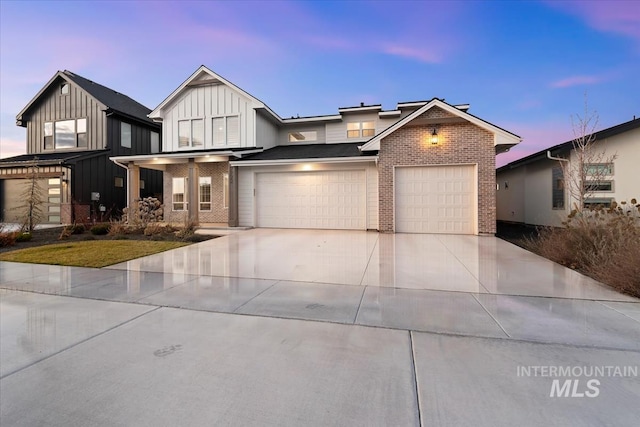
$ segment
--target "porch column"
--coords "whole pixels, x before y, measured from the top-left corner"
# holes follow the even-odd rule
[[[229,188],[229,198],[228,221],[228,226],[235,227],[239,226],[238,209],[238,166],[229,166],[229,183],[228,181]]]
[[[127,204],[132,210],[136,206],[136,202],[140,196],[140,168],[136,165],[131,162],[126,166],[128,166],[127,173],[127,192],[128,196],[127,200]]]
[[[198,213],[199,199],[199,192],[198,179],[199,179],[197,167],[193,158],[190,158],[188,165],[188,188],[187,192],[188,196],[188,219],[194,222],[197,226],[199,223]]]

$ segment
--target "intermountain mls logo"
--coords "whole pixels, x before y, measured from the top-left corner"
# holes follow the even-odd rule
[[[548,365],[544,366],[517,366],[517,377],[540,377],[552,379],[549,397],[574,397],[581,398],[585,397],[592,398],[599,396],[600,392],[601,380],[604,378],[623,378],[638,377],[638,366],[555,366]]]

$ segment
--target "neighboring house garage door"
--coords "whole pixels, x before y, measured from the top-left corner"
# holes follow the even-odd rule
[[[2,193],[2,199],[0,205],[2,209],[1,218],[4,222],[21,223],[25,221],[27,207],[25,199],[25,192],[28,190],[30,181],[27,179],[7,179],[0,182],[3,186]],[[39,206],[41,213],[40,220],[37,222],[59,224],[61,221],[60,215],[61,205],[60,206],[61,198],[60,178],[45,178],[37,180],[37,184],[40,190],[40,194],[41,202]]]
[[[395,169],[395,231],[413,233],[433,233],[476,234],[476,189],[475,166],[471,165],[449,166],[399,167]]]
[[[365,171],[319,171],[312,172],[257,173],[256,178],[256,213],[257,227],[335,229],[366,229],[366,188]]]

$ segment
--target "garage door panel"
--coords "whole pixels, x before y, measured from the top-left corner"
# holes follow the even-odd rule
[[[257,226],[262,227],[293,228],[348,229],[366,229],[366,196],[364,171],[320,171],[318,172],[299,172],[261,173],[257,175],[256,184],[257,193],[256,204]]]
[[[426,233],[444,233],[471,234],[475,233],[475,168],[471,164],[462,166],[432,166],[397,168],[395,174],[395,230],[401,232]]]

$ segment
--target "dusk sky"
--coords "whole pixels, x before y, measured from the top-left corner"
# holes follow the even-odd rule
[[[282,117],[336,114],[339,107],[381,102],[384,109],[394,109],[397,102],[443,98],[451,104],[471,103],[469,112],[523,137],[522,144],[496,159],[500,165],[572,138],[571,115],[584,111],[584,94],[599,115],[599,130],[640,117],[640,5],[639,1],[543,2],[500,1],[390,2],[150,2],[33,2],[0,0],[0,158],[25,153],[25,129],[15,126],[15,116],[58,70],[67,69],[127,95],[153,109],[202,64],[254,95]]]

